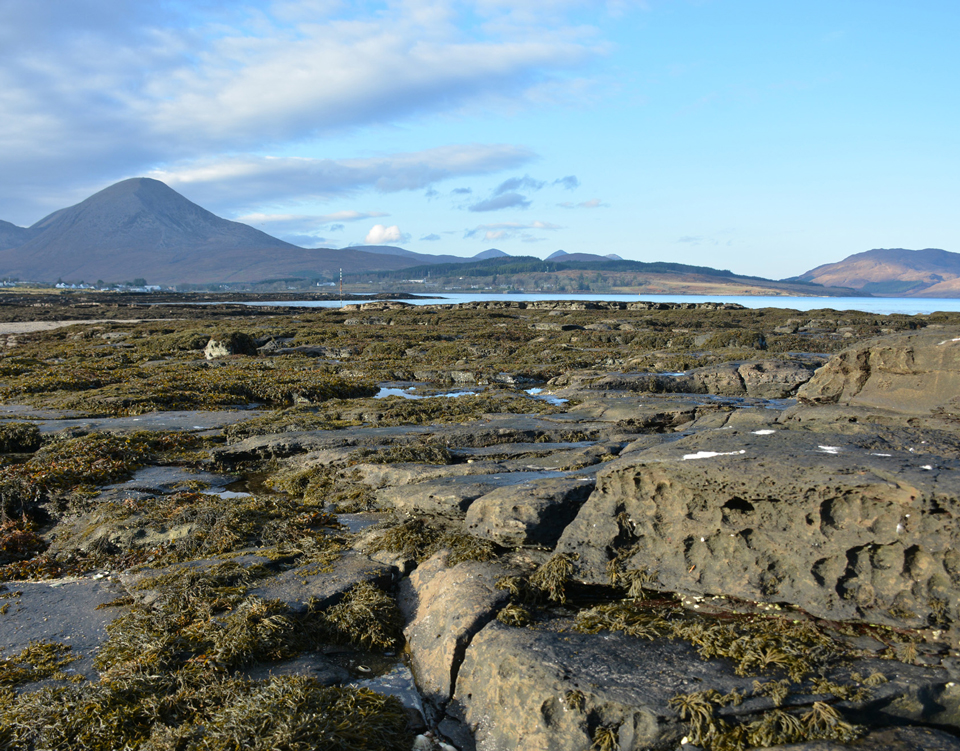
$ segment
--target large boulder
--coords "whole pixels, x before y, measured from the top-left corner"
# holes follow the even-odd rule
[[[822,618],[863,619],[876,623],[914,627],[926,625],[953,628],[956,641],[960,606],[960,462],[923,453],[922,444],[913,451],[879,450],[863,439],[765,428],[757,431],[706,431],[640,452],[629,453],[598,475],[597,488],[559,540],[557,551],[577,555],[577,576],[588,583],[609,582],[608,563],[617,555],[623,570],[646,570],[654,588],[697,595],[724,594],[755,601],[792,603]]]
[[[507,601],[507,592],[496,588],[497,578],[514,572],[497,563],[465,562],[448,568],[449,551],[441,551],[418,567],[410,577],[401,583],[399,603],[407,623],[404,632],[411,657],[411,666],[423,698],[438,707],[450,700],[465,650],[476,633],[494,618]]]
[[[906,415],[960,417],[960,331],[938,330],[884,337],[860,343],[835,356],[814,375],[797,393],[801,405],[839,405],[889,411]]]

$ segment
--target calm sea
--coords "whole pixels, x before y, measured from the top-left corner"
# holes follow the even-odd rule
[[[736,303],[752,309],[767,308],[791,309],[800,311],[823,310],[845,311],[850,310],[881,314],[925,314],[937,312],[960,312],[960,299],[918,298],[821,297],[753,296],[642,295],[614,295],[500,294],[447,294],[437,297],[403,301],[416,305],[451,304],[480,301],[538,301],[551,300],[680,302],[717,302]],[[340,303],[336,301],[286,301],[282,302],[261,302],[247,304],[295,307],[339,307]]]

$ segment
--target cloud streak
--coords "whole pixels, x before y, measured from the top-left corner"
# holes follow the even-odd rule
[[[204,206],[219,207],[229,206],[252,207],[287,200],[327,200],[369,188],[384,193],[421,189],[450,178],[494,173],[532,160],[535,156],[532,151],[522,147],[504,144],[468,144],[438,147],[421,151],[358,159],[317,159],[286,157],[234,156],[193,161],[149,172],[148,176],[161,180]]]
[[[523,195],[516,193],[504,193],[491,198],[471,205],[467,209],[472,212],[485,212],[511,208],[527,209],[532,202]]]

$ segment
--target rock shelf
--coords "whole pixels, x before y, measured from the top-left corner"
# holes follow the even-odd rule
[[[331,310],[220,309],[175,322],[126,320],[20,333],[0,358],[0,501],[0,746],[12,748],[230,748],[268,742],[274,748],[637,751],[644,749],[960,749],[960,315],[878,316],[849,312],[750,311],[723,305],[531,303],[417,307],[384,302]],[[471,394],[441,398],[466,383]]]

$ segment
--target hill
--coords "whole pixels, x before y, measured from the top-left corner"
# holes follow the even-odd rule
[[[398,283],[407,278],[418,277],[429,279],[433,286],[441,289],[488,288],[495,283],[500,287],[509,287],[515,290],[576,292],[638,292],[652,294],[778,295],[855,296],[862,294],[848,288],[827,287],[802,281],[784,282],[736,274],[727,270],[665,262],[645,262],[618,260],[591,254],[565,254],[556,260],[543,260],[528,256],[490,258],[454,264],[434,264],[408,268],[401,271],[382,271],[363,273],[362,278]],[[345,276],[345,280],[360,281],[360,276]]]
[[[788,281],[805,281],[814,283],[850,287],[877,296],[892,296],[955,297],[960,296],[960,254],[933,248],[914,250],[898,248],[894,249],[875,249],[851,255],[840,262],[822,265]]]

